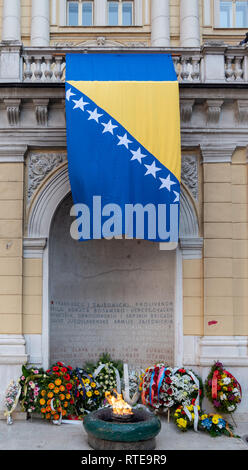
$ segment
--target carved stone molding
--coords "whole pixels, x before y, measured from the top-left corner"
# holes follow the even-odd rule
[[[46,238],[24,238],[23,243],[23,257],[26,258],[31,258],[33,259],[42,258],[44,250],[46,246],[47,240]]]
[[[205,105],[207,113],[207,122],[211,124],[216,124],[219,122],[222,106],[224,102],[223,100],[209,99],[207,99]]]
[[[108,38],[104,36],[98,36],[96,38],[78,42],[73,41],[63,42],[54,42],[53,45],[57,47],[77,47],[81,48],[94,47],[119,47],[117,48],[124,47],[148,47],[148,42],[144,41],[132,41],[122,42],[113,40]]]
[[[36,119],[38,126],[42,126],[43,127],[47,126],[48,116],[48,111],[49,99],[41,99],[37,100],[35,99],[34,98],[33,103],[35,107],[35,113]]]
[[[239,122],[242,123],[246,123],[248,120],[248,100],[237,100],[236,103],[236,116]]]
[[[203,246],[203,238],[199,237],[181,237],[180,240],[180,247],[182,251],[183,260],[184,259],[200,259],[202,258]]]
[[[24,161],[25,154],[27,151],[27,145],[21,145],[23,144],[17,145],[12,143],[12,144],[0,146],[0,163],[23,163]]]
[[[197,200],[198,198],[198,166],[197,157],[194,155],[183,155],[182,158],[182,168],[181,173],[182,181],[187,187],[190,191],[195,199]]]
[[[181,119],[184,123],[187,123],[191,121],[192,114],[195,101],[194,99],[183,99],[180,101]]]
[[[9,125],[14,127],[18,125],[19,124],[20,112],[21,99],[4,99],[4,103],[6,107],[8,121]]]
[[[67,157],[66,154],[50,153],[43,154],[39,153],[33,153],[29,155],[28,164],[28,202],[29,202],[34,192],[48,174],[57,167],[66,161]]]
[[[222,147],[207,145],[201,145],[201,151],[202,155],[203,163],[231,163],[232,159],[232,156],[235,150],[236,146],[236,144],[232,144],[228,145],[223,144]]]

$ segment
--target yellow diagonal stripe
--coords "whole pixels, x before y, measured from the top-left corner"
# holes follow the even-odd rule
[[[68,83],[86,95],[115,119],[151,153],[180,180],[181,171],[180,117],[179,108],[179,91],[177,82],[118,82],[68,81]]]

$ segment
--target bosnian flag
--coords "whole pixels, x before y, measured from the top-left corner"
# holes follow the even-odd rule
[[[171,55],[159,53],[88,53],[86,54],[68,54],[66,58],[66,105],[67,139],[69,174],[74,204],[85,204],[91,212],[90,228],[86,237],[82,235],[81,239],[103,238],[107,234],[119,238],[140,238],[160,242],[178,242],[181,162],[179,98],[179,89]],[[144,219],[142,223],[137,210],[143,207]],[[96,222],[96,217],[101,220],[100,229]]]

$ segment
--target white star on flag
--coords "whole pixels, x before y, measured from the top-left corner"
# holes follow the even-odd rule
[[[112,124],[111,120],[107,123],[101,123],[104,127],[103,133],[109,132],[113,135],[114,135],[113,130],[113,129],[119,127],[117,126]]]
[[[76,94],[71,92],[71,88],[67,90],[66,94],[66,98],[69,102],[70,101],[70,97],[72,96],[76,96],[74,95]]]
[[[83,112],[85,107],[85,106],[89,104],[88,102],[84,102],[83,98],[80,98],[80,100],[72,100],[75,104],[74,108],[72,109],[80,108]]]
[[[132,155],[133,153],[133,158],[132,156],[131,161],[134,160],[138,160],[141,165],[142,161],[142,158],[144,158],[148,156],[141,153],[141,148],[138,148],[137,151],[133,151],[131,150]]]
[[[127,137],[127,132],[123,137],[119,136],[117,136],[119,139],[119,143],[116,145],[120,146],[118,145],[123,145],[128,149],[129,142],[130,143],[132,143],[132,141],[130,141]]]
[[[97,111],[97,109],[96,107],[94,111],[90,111],[88,110],[86,111],[90,114],[90,118],[89,116],[88,120],[94,120],[98,123],[99,123],[99,119],[102,115],[103,117],[103,114],[99,114]]]
[[[156,173],[159,171],[161,171],[161,168],[156,167],[156,162],[154,161],[152,165],[145,165],[146,169],[147,167],[147,173],[146,171],[145,176],[151,174],[155,179],[156,177]]]
[[[179,193],[175,191],[172,192],[176,195],[176,199],[172,202],[174,203],[179,202]]]
[[[166,179],[162,178],[158,178],[161,180],[162,184],[160,188],[158,189],[162,189],[166,188],[169,191],[171,191],[171,186],[177,183],[174,183],[176,182],[171,181],[170,176],[170,174],[169,174]]]

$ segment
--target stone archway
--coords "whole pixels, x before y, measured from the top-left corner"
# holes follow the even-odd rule
[[[63,166],[48,179],[37,194],[33,200],[29,210],[28,223],[28,236],[24,241],[25,250],[29,250],[33,253],[42,253],[43,261],[43,297],[41,353],[43,366],[47,367],[49,363],[49,337],[50,327],[49,323],[50,307],[51,300],[49,296],[49,264],[50,238],[50,231],[53,219],[60,205],[70,192],[70,188],[67,167]],[[182,252],[179,248],[176,252],[175,273],[175,321],[174,352],[175,362],[180,363],[183,358],[183,353],[182,308],[182,275],[181,256]],[[186,189],[182,186],[182,194],[181,217],[182,222],[181,227],[181,237],[187,240],[198,240],[198,226],[196,210]],[[193,231],[190,233],[190,226]],[[37,350],[35,355],[37,356]]]

